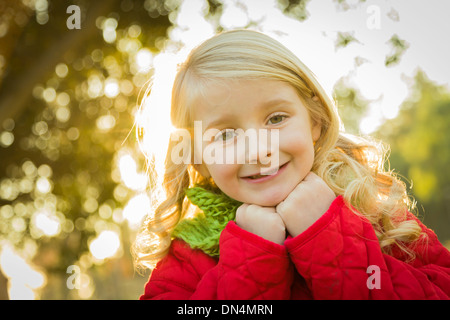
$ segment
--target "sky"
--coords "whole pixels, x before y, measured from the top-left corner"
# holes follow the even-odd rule
[[[369,134],[385,119],[395,118],[398,108],[409,94],[409,87],[407,79],[413,77],[419,68],[425,71],[429,78],[440,84],[450,85],[450,42],[445,38],[450,32],[450,20],[447,16],[450,11],[450,1],[434,0],[425,1],[415,0],[369,0],[361,3],[357,0],[348,0],[349,10],[338,9],[337,1],[327,0],[311,0],[307,6],[309,17],[302,22],[283,15],[276,0],[225,0],[223,14],[220,21],[221,25],[228,29],[244,27],[250,20],[259,21],[258,30],[273,36],[298,55],[303,62],[314,72],[327,91],[331,93],[336,82],[342,77],[346,77],[348,84],[360,90],[361,94],[370,101],[371,111],[361,123],[361,132]],[[187,50],[213,35],[213,27],[204,20],[202,10],[205,10],[205,0],[183,1],[175,26],[171,33],[171,39],[183,42]],[[395,34],[410,46],[402,56],[399,64],[386,68],[385,63],[386,56],[392,54],[393,49],[387,41]],[[359,41],[350,43],[347,47],[336,49],[335,42],[338,32],[347,32]],[[362,63],[356,66],[355,57]]]

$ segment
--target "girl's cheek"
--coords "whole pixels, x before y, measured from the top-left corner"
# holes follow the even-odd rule
[[[287,133],[280,135],[280,137],[278,145],[278,149],[279,153],[290,154],[296,153],[302,149],[303,149],[304,144],[303,140],[305,139],[301,136],[302,135]]]
[[[228,180],[232,178],[236,173],[237,171],[233,168],[236,167],[232,164],[217,164],[213,166],[212,170],[217,178],[217,179],[224,180]]]

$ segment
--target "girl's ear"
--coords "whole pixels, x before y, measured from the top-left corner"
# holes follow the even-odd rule
[[[205,178],[210,178],[211,176],[205,164],[201,163],[203,164],[195,164],[193,165],[194,169],[198,172]]]
[[[315,142],[320,138],[321,132],[321,122],[320,120],[318,121],[313,121],[312,126],[311,132],[313,141]]]
[[[322,121],[320,117],[319,113],[314,115],[311,110],[310,112],[311,132],[313,142],[315,143],[320,137],[322,129]],[[322,104],[318,96],[314,95],[311,99],[312,100],[312,104],[314,107],[314,109],[319,109],[323,108]]]

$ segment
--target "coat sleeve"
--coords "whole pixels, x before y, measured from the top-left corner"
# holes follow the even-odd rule
[[[222,300],[279,299],[289,299],[294,270],[285,247],[266,240],[240,228],[233,222],[229,222],[220,237],[220,259],[215,259],[208,256],[199,250],[191,250],[187,244],[180,240],[174,240],[169,253],[157,266],[153,271],[145,287],[144,293],[139,299],[176,299],[185,300],[189,299],[208,300],[218,299]]]
[[[338,196],[325,214],[303,233],[294,238],[286,239],[285,245],[298,272],[304,277],[314,299],[450,299],[450,255],[448,250],[439,243],[435,234],[419,222],[428,237],[424,245],[418,246],[417,252],[420,257],[411,262],[407,263],[401,259],[382,253],[379,243],[372,226],[366,219],[353,213],[344,203],[342,196]]]

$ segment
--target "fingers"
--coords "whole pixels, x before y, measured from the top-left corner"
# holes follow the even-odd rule
[[[283,221],[276,211],[274,207],[263,207],[253,204],[243,204],[236,210],[236,224],[241,227],[241,228],[273,242],[280,244],[284,242],[286,235],[286,229]]]
[[[245,224],[246,216],[246,214],[245,214],[249,205],[245,203],[238,207],[237,211],[236,209],[236,214],[235,219],[237,224],[240,225]]]
[[[243,205],[242,203],[241,207],[240,205],[236,211],[236,215],[240,215],[247,210],[247,209],[249,205],[249,204],[244,203]]]
[[[270,216],[279,216],[275,208],[276,207],[262,207],[258,205],[252,204],[244,204],[237,208],[236,215],[236,223],[238,224],[259,223],[263,223],[264,221],[268,221],[274,217]]]

